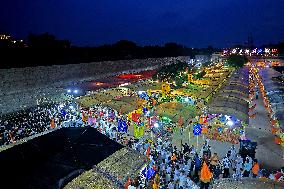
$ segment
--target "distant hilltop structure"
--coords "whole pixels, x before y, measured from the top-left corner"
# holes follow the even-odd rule
[[[0,33],[0,48],[23,48],[28,46],[24,43],[24,40],[20,39],[14,39],[14,38],[10,36],[12,35]]]
[[[236,54],[237,55],[255,56],[272,57],[277,57],[279,52],[277,48],[265,48],[267,47],[261,48],[240,48],[236,47],[238,48],[231,48],[223,49],[222,55],[225,56]]]

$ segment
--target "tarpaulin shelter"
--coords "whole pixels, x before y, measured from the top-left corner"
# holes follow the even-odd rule
[[[82,173],[83,171],[88,170],[118,150],[122,149],[123,146],[115,142],[104,135],[98,132],[94,128],[89,127],[85,128],[61,128],[47,134],[32,139],[26,142],[5,150],[0,153],[0,165],[2,173],[1,176],[1,186],[9,186],[9,188],[15,188],[28,189],[32,188],[43,189],[47,189],[51,188],[56,189],[62,188],[71,179]]]

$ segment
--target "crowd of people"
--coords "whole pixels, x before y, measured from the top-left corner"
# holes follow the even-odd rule
[[[35,134],[44,132],[50,129],[50,122],[52,113],[56,113],[56,108],[50,105],[44,106],[39,106],[25,110],[10,114],[0,117],[0,145],[6,145],[15,143],[21,139],[35,135]],[[64,119],[60,114],[54,114],[57,124]]]
[[[95,128],[103,134],[120,143],[138,151],[148,157],[150,162],[146,169],[146,174],[139,174],[137,178],[130,178],[130,182],[127,183],[127,188],[151,188],[156,189],[161,188],[178,189],[193,188],[191,189],[202,188],[208,188],[211,183],[220,178],[230,178],[239,179],[243,177],[264,178],[280,181],[284,181],[284,167],[274,173],[270,173],[260,168],[258,161],[249,156],[244,157],[239,154],[234,145],[229,149],[225,157],[219,159],[219,154],[211,152],[210,141],[208,138],[202,148],[198,149],[185,143],[180,150],[172,143],[172,134],[169,132],[165,135],[153,138],[143,137],[136,139],[130,135],[129,131],[119,132],[117,126],[119,119],[124,119],[118,112],[107,107],[94,107],[87,110],[78,109],[72,102],[66,102],[58,105],[53,104],[41,106],[1,117],[0,124],[0,145],[5,145],[13,143],[23,138],[47,131],[56,127],[75,127],[90,126]]]

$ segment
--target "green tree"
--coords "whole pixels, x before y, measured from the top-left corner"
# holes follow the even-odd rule
[[[248,62],[248,58],[246,56],[238,55],[231,55],[227,58],[226,63],[226,65],[238,68],[243,67],[245,63],[246,64]]]
[[[184,72],[187,68],[189,68],[187,63],[186,62],[178,61],[174,64],[173,64],[165,66],[158,70],[158,71],[154,76],[153,74],[153,79],[155,80],[157,79],[163,81],[167,81],[171,82],[176,80],[176,77],[179,77],[183,71]]]

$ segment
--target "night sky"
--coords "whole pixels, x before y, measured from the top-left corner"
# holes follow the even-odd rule
[[[223,47],[244,42],[251,32],[256,45],[272,42],[284,41],[284,0],[2,0],[0,3],[0,31],[4,31],[10,33],[15,37],[26,38],[29,33],[38,33],[48,32],[55,35],[60,39],[69,39],[74,45],[93,45],[110,44],[122,39],[128,39],[142,45],[156,44],[160,45],[166,42],[175,42],[186,45],[190,47],[206,47],[210,45],[217,47]]]

